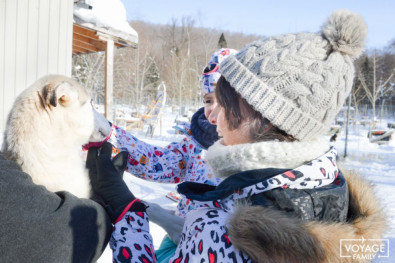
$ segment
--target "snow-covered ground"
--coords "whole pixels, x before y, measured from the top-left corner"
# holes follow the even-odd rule
[[[344,168],[353,170],[373,183],[377,195],[380,200],[388,220],[388,229],[385,238],[389,240],[389,258],[378,258],[373,262],[395,262],[395,134],[392,135],[392,140],[386,144],[380,145],[374,143],[370,143],[367,137],[369,129],[358,124],[356,127],[350,127],[347,146],[347,157],[344,159],[345,141],[345,130],[334,144],[339,153],[339,162]],[[381,125],[385,127],[386,123],[384,120]]]
[[[361,125],[356,125],[355,127],[351,126],[349,130],[347,149],[347,157],[344,159],[345,139],[345,129],[343,129],[337,139],[333,144],[338,151],[339,155],[338,163],[346,169],[351,169],[356,171],[362,176],[368,179],[374,184],[377,195],[381,202],[388,217],[388,230],[385,237],[389,239],[389,258],[384,258],[376,259],[375,262],[395,262],[395,138],[388,143],[383,145],[379,145],[374,143],[370,143],[367,137],[369,127],[365,127]],[[174,190],[176,186],[169,184],[163,184],[148,182],[137,178],[129,174],[125,174],[125,180],[135,195],[142,199],[160,204],[167,208],[175,208],[177,204],[164,196],[169,192]],[[172,127],[176,116],[167,108],[162,118],[162,129],[158,126],[152,138],[146,137],[140,132],[136,132],[136,136],[140,139],[152,144],[160,146],[164,146],[174,141],[178,141],[182,139],[182,135],[177,135]],[[150,223],[151,234],[153,235],[155,248],[158,248],[165,233],[160,227],[153,223]],[[98,262],[102,263],[111,261],[111,252],[108,248]],[[387,122],[384,122],[380,125],[385,126]]]

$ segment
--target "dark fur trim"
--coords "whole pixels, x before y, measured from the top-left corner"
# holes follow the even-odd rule
[[[260,206],[239,206],[236,213],[232,216],[228,232],[231,239],[235,247],[250,256],[254,262],[266,262],[270,263],[293,262],[321,262],[324,257],[324,252],[314,236],[309,233],[306,228],[300,220],[291,218],[280,211]]]
[[[349,188],[350,198],[349,215],[346,223],[328,223],[315,221],[305,222],[288,217],[281,212],[268,208],[254,206],[240,205],[230,220],[229,225],[229,235],[235,247],[249,255],[255,262],[352,262],[352,258],[340,258],[340,239],[381,239],[386,227],[384,215],[370,183],[361,177],[351,173],[344,173]]]

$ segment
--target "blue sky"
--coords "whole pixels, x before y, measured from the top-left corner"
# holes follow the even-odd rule
[[[183,17],[189,16],[195,19],[197,26],[212,28],[234,32],[242,32],[246,34],[256,34],[266,36],[305,31],[312,32],[318,31],[325,20],[336,9],[345,8],[362,15],[368,25],[369,31],[366,45],[369,49],[374,47],[381,48],[388,45],[391,40],[395,39],[395,0],[389,0],[304,0],[268,0],[232,0],[226,1],[202,0],[121,0],[126,8],[128,20],[138,19],[153,23],[168,24],[175,18],[179,21]]]

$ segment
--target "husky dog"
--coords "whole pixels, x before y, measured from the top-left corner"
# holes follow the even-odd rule
[[[58,75],[48,75],[37,81],[18,96],[8,116],[4,137],[2,150],[5,157],[18,163],[26,173],[30,174],[34,183],[44,185],[49,191],[68,191],[79,197],[89,197],[91,188],[88,175],[82,155],[81,146],[90,142],[101,142],[110,134],[111,128],[107,120],[94,109],[91,104],[91,98],[86,89],[75,81],[67,77]]]

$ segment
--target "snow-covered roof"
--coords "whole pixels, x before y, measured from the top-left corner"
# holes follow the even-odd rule
[[[115,41],[120,40],[121,43],[124,42],[128,45],[133,46],[137,45],[138,41],[138,33],[131,27],[127,21],[126,12],[125,8],[120,0],[74,0],[74,6],[73,15],[75,23],[76,23],[84,27],[93,29],[99,32],[112,37]]]

